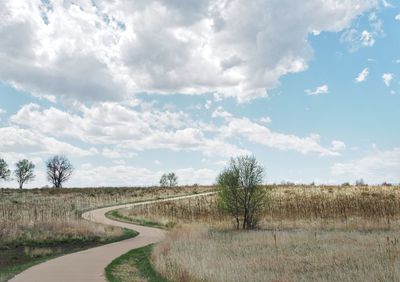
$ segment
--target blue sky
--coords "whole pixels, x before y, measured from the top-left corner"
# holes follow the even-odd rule
[[[181,184],[211,184],[232,156],[253,154],[266,169],[266,182],[327,183],[353,182],[361,178],[370,183],[400,182],[400,5],[399,1],[358,0],[258,1],[224,0],[180,1],[176,0],[132,1],[3,1],[0,5],[0,87],[0,157],[6,160],[12,169],[18,159],[28,158],[36,164],[36,179],[28,187],[41,187],[47,185],[44,163],[53,154],[65,154],[75,166],[75,173],[67,186],[132,186],[157,184],[162,172],[176,171]],[[15,181],[0,183],[4,187],[17,187]]]

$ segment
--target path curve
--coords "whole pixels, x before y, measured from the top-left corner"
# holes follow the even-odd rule
[[[140,232],[136,237],[117,242],[62,256],[37,265],[30,268],[15,276],[10,282],[101,282],[107,281],[105,276],[104,269],[111,261],[132,249],[138,248],[161,241],[165,235],[164,230],[111,220],[105,216],[107,212],[118,209],[159,202],[191,198],[201,196],[210,195],[216,192],[208,192],[192,195],[182,196],[158,200],[147,201],[138,203],[120,205],[92,210],[84,213],[82,217],[88,220],[99,223],[131,229]]]

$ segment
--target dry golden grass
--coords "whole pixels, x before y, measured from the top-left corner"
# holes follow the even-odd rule
[[[157,271],[172,281],[400,281],[400,186],[386,187],[363,187],[269,186],[270,204],[265,211],[259,230],[244,232],[232,231],[231,219],[217,210],[216,196],[210,196],[187,200],[160,203],[119,211],[126,217],[146,219],[161,222],[177,222],[180,227],[171,231],[166,240],[156,246],[152,254],[152,260]]]
[[[184,199],[176,201],[168,201],[139,206],[131,208],[122,209],[117,212],[124,217],[135,219],[152,221],[160,223],[163,225],[172,225],[177,222],[186,223],[194,222],[209,223],[215,223],[227,220],[227,216],[219,212],[217,208],[215,195],[208,195],[206,196],[201,196],[194,198]]]
[[[397,225],[400,219],[400,187],[383,187],[379,186],[367,187],[349,187],[327,186],[318,187],[312,186],[268,186],[270,202],[264,213],[261,227],[270,229],[283,228],[296,228],[310,225],[317,228],[371,229],[378,228],[389,228],[393,225]],[[170,222],[178,222],[182,223],[199,222],[210,224],[229,224],[231,218],[218,210],[216,196],[212,195],[192,199],[164,202],[122,210],[119,213],[125,217],[147,219],[163,223]]]
[[[30,190],[0,189],[0,239],[1,245],[11,244],[19,242],[32,242],[53,241],[93,239],[101,240],[122,235],[122,230],[118,228],[107,227],[86,221],[81,218],[81,213],[86,210],[102,206],[146,200],[191,193],[195,191],[200,192],[212,189],[208,187],[181,187],[168,189],[156,187],[152,188],[100,188],[70,189],[36,189]]]
[[[277,231],[252,231],[244,232],[215,230],[199,226],[183,226],[171,232],[165,241],[156,246],[152,255],[152,259],[156,269],[165,277],[173,281],[400,281],[400,259],[399,236],[397,231],[378,231],[369,233],[354,231],[312,231],[307,230]]]

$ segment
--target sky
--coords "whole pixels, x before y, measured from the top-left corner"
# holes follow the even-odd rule
[[[1,0],[0,6],[0,155],[13,170],[18,160],[26,158],[35,163],[36,179],[26,187],[43,187],[51,184],[46,180],[45,161],[53,155],[66,155],[76,169],[67,187],[156,185],[164,172],[176,172],[179,184],[212,184],[232,156],[253,155],[265,169],[265,183],[292,182],[338,184],[362,179],[371,184],[400,181],[400,0],[311,0],[303,1],[281,0],[55,0]],[[17,187],[16,180],[0,183],[0,187]]]

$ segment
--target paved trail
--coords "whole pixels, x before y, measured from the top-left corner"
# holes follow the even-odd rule
[[[138,231],[139,235],[133,238],[78,252],[56,258],[32,267],[19,274],[9,281],[13,282],[91,282],[106,281],[104,269],[111,261],[132,249],[138,248],[161,241],[165,235],[165,231],[156,228],[146,227],[128,223],[124,223],[108,219],[104,214],[110,211],[122,208],[158,202],[183,199],[213,194],[215,192],[209,192],[194,195],[184,196],[160,200],[149,201],[131,204],[127,204],[97,209],[84,213],[82,218],[104,224],[132,229]]]

